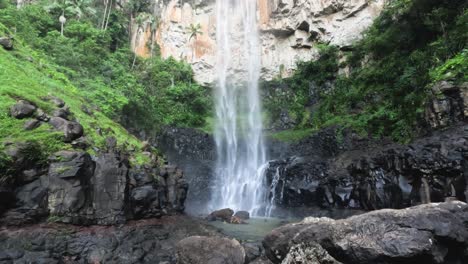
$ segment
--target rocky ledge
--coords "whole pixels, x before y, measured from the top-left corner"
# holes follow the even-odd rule
[[[336,145],[336,153],[325,153],[319,156],[314,155],[296,156],[270,162],[270,166],[267,172],[267,178],[270,183],[275,202],[280,207],[318,206],[324,208],[351,208],[369,210],[373,210],[385,208],[402,208],[430,202],[442,202],[448,199],[457,199],[465,202],[467,198],[467,164],[468,142],[466,126],[460,125],[447,130],[438,132],[428,137],[421,138],[408,145],[353,139],[351,135],[346,136],[343,145],[347,150],[340,150],[337,144],[334,131],[323,132],[315,136],[320,142],[335,142],[326,146]],[[328,152],[320,149],[321,144],[315,144],[317,152]]]
[[[468,263],[468,204],[459,201],[435,204],[428,204],[400,210],[386,209],[355,216],[342,220],[334,220],[327,218],[306,218],[300,223],[287,225],[274,230],[263,241],[267,256],[274,263],[375,263]]]
[[[18,228],[0,229],[0,263],[45,263],[49,264],[60,263],[147,263],[164,264],[175,263],[175,247],[177,242],[189,236],[214,236],[219,235],[213,228],[203,224],[196,220],[186,216],[176,215],[174,216],[164,216],[158,219],[132,221],[122,226],[97,226],[81,227],[64,224],[44,224]]]

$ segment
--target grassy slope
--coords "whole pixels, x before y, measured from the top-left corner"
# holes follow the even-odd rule
[[[14,142],[35,141],[44,146],[47,152],[51,152],[68,147],[60,139],[60,134],[51,132],[49,125],[44,125],[34,131],[23,131],[24,120],[17,120],[9,116],[8,109],[15,103],[16,99],[25,99],[32,102],[49,114],[53,108],[52,104],[41,99],[51,95],[61,98],[66,102],[74,116],[84,127],[86,136],[93,147],[101,148],[105,145],[105,137],[112,136],[117,138],[118,144],[127,148],[137,150],[134,156],[135,162],[140,163],[145,161],[144,156],[137,152],[141,149],[141,142],[130,134],[121,126],[101,113],[96,111],[92,116],[83,112],[82,105],[88,105],[86,99],[80,94],[80,90],[73,86],[64,75],[56,71],[55,67],[47,62],[41,55],[36,53],[20,42],[16,40],[14,51],[7,51],[0,47],[0,144],[0,149],[5,142]],[[6,35],[6,28],[0,24],[0,35]],[[102,136],[96,132],[98,128],[102,131]]]

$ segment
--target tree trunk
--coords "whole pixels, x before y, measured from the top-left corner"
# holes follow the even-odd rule
[[[109,10],[106,21],[104,29],[104,31],[107,30],[108,25],[111,12],[112,6],[112,0],[110,0],[109,9]]]
[[[107,15],[107,11],[109,2],[108,0],[104,0],[105,8],[102,21],[101,26],[101,30],[105,29],[104,28],[105,23]]]

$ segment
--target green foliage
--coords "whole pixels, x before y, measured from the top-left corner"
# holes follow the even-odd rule
[[[279,119],[284,109],[287,109],[289,116],[293,118],[296,122],[300,124],[299,128],[303,128],[310,127],[310,114],[307,107],[311,105],[310,99],[311,97],[311,91],[315,91],[329,83],[335,79],[338,69],[338,65],[337,48],[333,46],[319,45],[319,57],[316,61],[302,62],[298,62],[298,68],[294,75],[290,78],[286,79],[275,80],[271,82],[263,84],[263,90],[267,95],[264,103],[265,109],[271,114],[271,119],[275,120]],[[325,91],[317,91],[320,93]]]
[[[211,100],[207,89],[197,84],[193,80],[193,76],[191,68],[187,63],[179,62],[172,58],[165,60],[156,57],[148,59],[141,63],[136,70],[138,73],[137,86],[125,95],[130,98],[129,105],[124,109],[127,114],[127,121],[135,127],[146,129],[154,129],[162,125],[170,125],[194,127],[198,127],[203,126],[207,115],[211,106]]]
[[[468,50],[464,48],[464,50],[452,58],[447,60],[445,63],[434,69],[430,72],[430,76],[432,80],[436,82],[444,80],[453,80],[461,82],[468,82]]]

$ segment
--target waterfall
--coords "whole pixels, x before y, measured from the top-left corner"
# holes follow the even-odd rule
[[[216,117],[215,137],[218,157],[216,168],[216,178],[213,189],[210,209],[216,209],[228,207],[237,210],[247,210],[253,215],[259,215],[261,210],[265,208],[266,193],[263,179],[266,166],[266,158],[264,142],[262,134],[263,128],[259,95],[260,59],[261,61],[257,19],[257,1],[247,0],[217,0],[216,7],[217,66],[217,83],[215,91]]]

